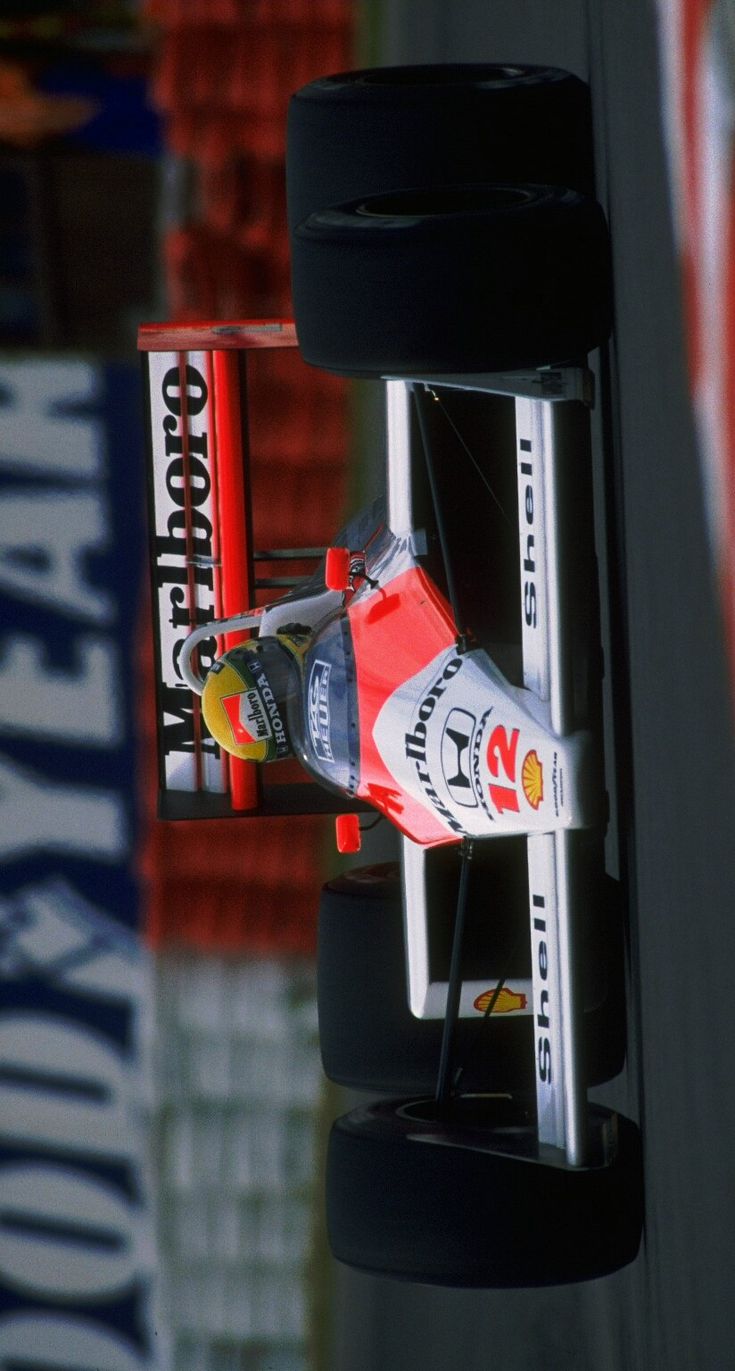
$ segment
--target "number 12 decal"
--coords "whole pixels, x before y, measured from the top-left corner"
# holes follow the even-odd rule
[[[513,787],[490,783],[489,788],[490,797],[498,812],[502,813],[508,811],[519,812],[518,796],[515,789],[516,771],[516,758],[520,729],[514,728],[509,737],[508,730],[502,725],[497,725],[493,730],[488,741],[487,754],[487,761],[490,773],[494,778],[499,776],[513,783]]]

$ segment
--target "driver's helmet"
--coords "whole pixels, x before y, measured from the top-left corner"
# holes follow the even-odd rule
[[[245,760],[263,762],[284,758],[292,754],[287,722],[287,699],[299,689],[299,676],[293,644],[279,636],[267,636],[249,641],[227,651],[213,664],[206,677],[202,693],[202,706],[205,723],[212,736],[227,752]]]

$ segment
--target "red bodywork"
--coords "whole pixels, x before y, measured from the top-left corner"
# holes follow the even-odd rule
[[[398,575],[386,588],[353,600],[347,609],[355,652],[360,728],[360,780],[358,795],[386,815],[396,827],[423,845],[434,845],[457,841],[427,808],[397,788],[395,780],[386,767],[374,741],[373,730],[380,710],[396,689],[426,667],[437,655],[456,641],[457,633],[449,606],[421,567],[413,567]]]

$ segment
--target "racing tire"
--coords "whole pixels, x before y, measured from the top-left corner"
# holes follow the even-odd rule
[[[316,80],[298,91],[290,100],[287,130],[287,197],[290,230],[315,210],[396,188],[427,188],[466,182],[509,181],[568,185],[592,195],[593,191],[590,97],[587,85],[570,73],[553,67],[487,64],[447,64],[386,67],[341,73]]]
[[[640,1244],[643,1210],[642,1164],[639,1133],[632,1121],[596,1107],[589,1108],[590,1130],[599,1147],[595,1164],[576,1169],[539,1154],[535,1128],[521,1122],[506,1100],[461,1099],[457,1117],[447,1122],[437,1121],[433,1100],[376,1102],[335,1121],[329,1140],[326,1174],[327,1233],[334,1257],[348,1265],[376,1275],[445,1286],[498,1288],[552,1285],[592,1279],[616,1270],[633,1260]]]
[[[320,1050],[326,1078],[345,1087],[396,1095],[432,1091],[437,1078],[442,1030],[441,1021],[415,1019],[408,1005],[401,891],[397,865],[382,864],[355,870],[333,880],[324,887],[320,901],[317,959],[317,995]]]
[[[314,212],[296,228],[292,244],[292,280],[295,322],[302,356],[311,365],[342,374],[365,377],[430,375],[508,370],[583,359],[609,336],[611,320],[609,246],[605,218],[599,205],[571,190],[551,186],[474,184],[427,191],[397,191]]]
[[[354,870],[327,882],[322,891],[319,915],[317,965],[317,994],[320,1048],[325,1076],[342,1087],[398,1096],[431,1093],[436,1087],[443,1027],[442,1020],[417,1020],[409,1010],[401,891],[398,866],[387,863]],[[604,982],[610,990],[586,1011],[583,1036],[587,1085],[597,1085],[618,1075],[625,1060],[625,1012],[623,994],[622,931],[616,882],[605,880],[601,944],[594,948],[594,957],[604,960]],[[499,1015],[490,1026],[478,1019],[461,1021],[456,1063],[463,1066],[462,1087],[464,1091],[534,1091],[532,1028],[529,1017]]]

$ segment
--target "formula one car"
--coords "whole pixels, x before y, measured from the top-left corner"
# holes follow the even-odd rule
[[[328,1230],[335,1256],[369,1272],[452,1285],[535,1285],[598,1276],[633,1259],[642,1227],[640,1144],[632,1122],[587,1102],[587,1087],[615,1075],[623,1060],[619,889],[604,872],[608,807],[603,749],[603,680],[589,415],[595,386],[587,355],[606,341],[610,325],[609,249],[604,214],[593,198],[587,89],[566,72],[517,66],[385,69],[324,78],[295,95],[289,114],[288,173],[295,321],[146,326],[140,332],[149,398],[153,585],[156,614],[161,810],[165,817],[336,811],[338,846],[357,851],[364,811],[377,812],[400,832],[401,865],[359,868],[328,883],[322,895],[319,942],[319,1019],[324,1070],[334,1081],[391,1097],[348,1114],[333,1126],[327,1166]],[[386,493],[344,527],[329,549],[255,550],[250,539],[252,491],[243,426],[247,350],[297,344],[308,363],[385,385]],[[317,565],[277,600],[256,608],[257,564],[292,556]],[[303,767],[303,782],[270,780],[295,756]]]

